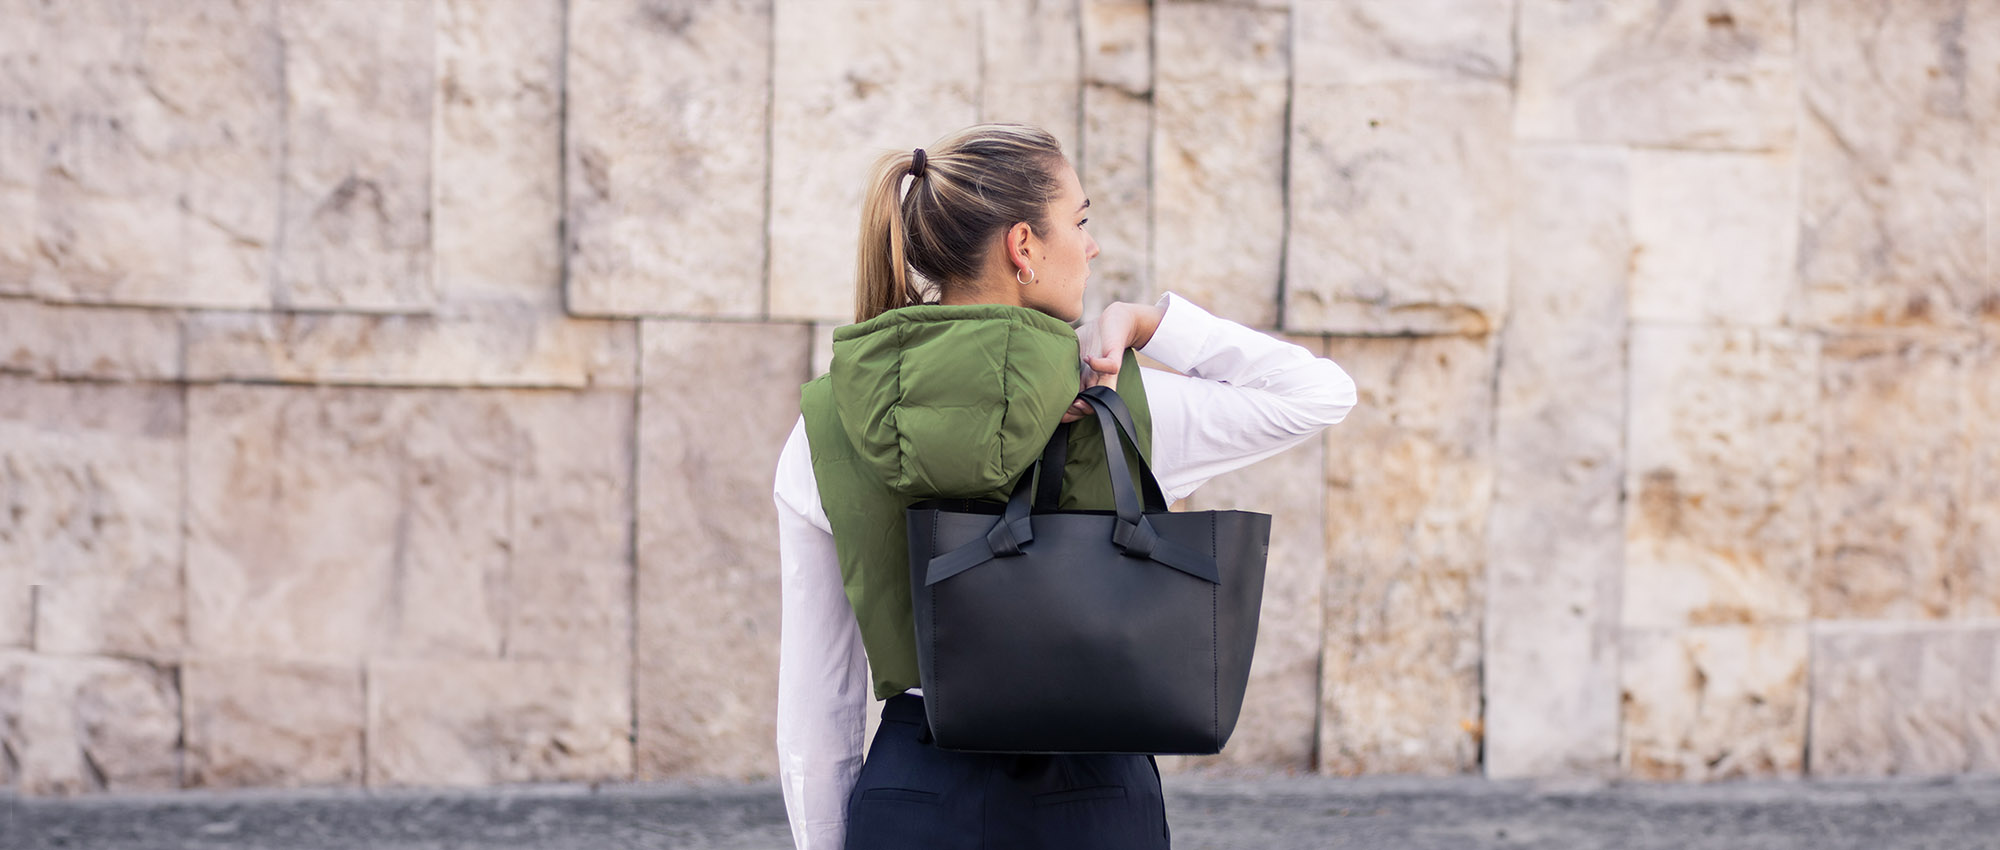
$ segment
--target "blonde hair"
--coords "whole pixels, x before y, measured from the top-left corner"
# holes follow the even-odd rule
[[[979,124],[944,137],[922,151],[922,172],[912,175],[918,160],[917,151],[888,154],[875,163],[863,207],[857,266],[856,321],[865,321],[889,310],[925,302],[926,291],[910,278],[912,269],[934,288],[978,277],[988,238],[1020,221],[1046,233],[1046,206],[1059,190],[1058,173],[1066,160],[1055,137],[1036,127],[1016,124]],[[914,177],[906,194],[901,191],[904,177]]]

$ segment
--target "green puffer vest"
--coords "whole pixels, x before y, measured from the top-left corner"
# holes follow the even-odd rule
[[[905,508],[925,498],[1006,499],[1015,481],[1037,460],[1078,390],[1078,343],[1074,330],[1058,319],[1031,309],[1001,305],[924,305],[895,309],[868,321],[835,329],[831,372],[802,387],[801,406],[821,500],[833,534],[845,592],[857,617],[878,700],[919,686],[908,564]],[[1114,507],[1100,429],[1093,418],[1073,425],[1060,502],[1064,509],[1108,510]],[[1138,427],[1139,453],[1150,459],[1150,415],[1134,352],[1126,351],[1118,385]]]

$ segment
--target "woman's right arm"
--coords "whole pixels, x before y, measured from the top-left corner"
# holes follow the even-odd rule
[[[829,525],[819,498],[802,418],[793,430],[779,459],[774,489],[778,520],[782,599],[776,740],[781,784],[795,843],[799,850],[838,850],[844,842],[847,800],[863,758],[868,692],[867,668],[859,628],[846,597]]]
[[[1140,352],[1183,374],[1146,370],[1143,379],[1152,414],[1152,466],[1169,501],[1178,501],[1215,476],[1239,469],[1300,444],[1344,418],[1358,400],[1354,381],[1339,365],[1306,349],[1211,314],[1171,292],[1161,297],[1155,308],[1164,311]]]

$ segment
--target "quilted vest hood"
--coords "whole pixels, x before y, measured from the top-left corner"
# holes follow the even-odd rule
[[[892,492],[912,500],[935,497],[1004,498],[1009,485],[1038,458],[1052,430],[1078,391],[1078,346],[1076,332],[1064,322],[1032,309],[998,305],[926,305],[902,308],[835,331],[830,377],[834,402],[844,433],[858,454]]]

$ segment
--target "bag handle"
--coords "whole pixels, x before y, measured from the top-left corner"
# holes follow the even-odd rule
[[[1068,444],[1071,434],[1071,423],[1064,422],[1059,424],[1054,434],[1047,444],[1036,471],[1037,487],[1033,510],[1040,512],[1059,510],[1059,496],[1068,454]]]
[[[1158,536],[1146,514],[1165,512],[1165,500],[1157,481],[1142,454],[1140,458],[1145,494],[1135,493],[1123,443],[1132,442],[1136,454],[1136,429],[1122,400],[1108,387],[1091,387],[1077,396],[1090,404],[1102,430],[1117,515],[1111,542],[1128,556],[1145,558],[1212,583],[1220,584],[1219,568],[1211,555]],[[983,540],[975,540],[933,558],[926,567],[925,586],[932,585],[989,560],[1022,554],[1022,547],[1034,540],[1032,517],[1035,498],[1051,479],[1059,485],[1062,465],[1050,462],[1065,459],[1068,430],[1060,427],[1035,468],[1023,474],[1012,491],[1002,515]],[[1034,486],[1037,478],[1042,478],[1043,487]]]

